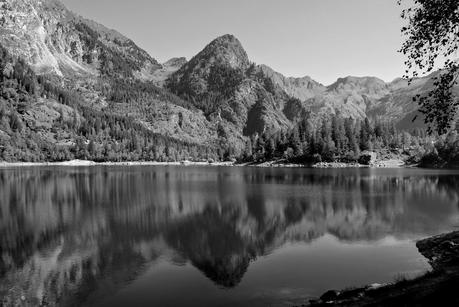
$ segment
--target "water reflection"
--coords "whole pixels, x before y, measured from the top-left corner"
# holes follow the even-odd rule
[[[147,268],[163,259],[177,266],[191,264],[221,288],[232,288],[240,283],[252,262],[292,242],[307,244],[326,235],[332,235],[343,242],[368,244],[389,236],[399,239],[412,239],[451,230],[458,222],[459,192],[459,172],[409,170],[313,170],[289,169],[142,167],[91,168],[29,168],[0,170],[0,294],[6,305],[25,299],[32,304],[44,303],[65,305],[96,304],[111,296],[130,281],[136,280]]]

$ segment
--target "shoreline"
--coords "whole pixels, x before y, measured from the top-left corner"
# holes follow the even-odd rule
[[[191,161],[169,162],[143,161],[134,161],[112,162],[98,162],[87,160],[70,160],[72,161],[52,162],[0,162],[0,168],[15,167],[27,167],[50,166],[69,166],[76,167],[99,166],[232,166],[235,164],[232,162],[197,162]]]
[[[432,268],[430,271],[416,278],[412,279],[399,278],[392,283],[384,284],[373,284],[362,287],[350,288],[342,290],[330,290],[326,292],[319,298],[309,300],[309,302],[299,306],[313,306],[317,307],[322,306],[379,306],[439,306],[447,302],[448,306],[459,305],[459,298],[456,293],[459,282],[459,231],[442,234],[417,241],[416,245],[421,255],[427,259]]]
[[[92,166],[230,166],[249,167],[272,168],[399,168],[416,167],[416,165],[408,165],[400,160],[384,160],[368,165],[356,163],[332,162],[322,162],[311,164],[290,163],[283,160],[269,161],[258,163],[253,162],[245,163],[240,163],[228,161],[224,162],[186,161],[167,162],[149,161],[133,161],[111,162],[98,162],[87,160],[69,160],[71,161],[51,162],[8,162],[0,161],[0,168],[17,167],[28,167],[51,166],[85,167]]]

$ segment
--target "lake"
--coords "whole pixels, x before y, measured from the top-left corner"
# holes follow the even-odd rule
[[[32,167],[0,169],[0,297],[5,305],[23,301],[31,305],[44,304],[67,306],[231,306],[288,306],[301,303],[328,290],[368,284],[392,282],[401,276],[414,277],[428,271],[429,265],[416,249],[415,240],[455,229],[459,224],[459,171],[408,169],[326,169],[168,166],[96,166],[92,167]]]

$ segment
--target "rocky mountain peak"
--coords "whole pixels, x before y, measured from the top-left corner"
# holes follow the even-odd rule
[[[206,60],[213,64],[214,63],[231,66],[233,68],[239,68],[246,69],[250,64],[247,54],[239,40],[235,36],[228,34],[226,34],[215,39],[204,48],[195,58],[201,60]]]
[[[173,92],[179,95],[185,95],[191,97],[199,97],[208,91],[209,81],[209,77],[213,68],[218,68],[237,71],[242,73],[251,65],[246,52],[239,41],[235,36],[227,34],[217,38],[211,42],[200,52],[184,65],[176,72],[169,77],[168,86]]]
[[[343,78],[339,78],[336,82],[331,85],[327,87],[328,91],[343,92],[353,92],[361,94],[371,94],[371,95],[383,93],[383,91],[385,95],[388,91],[388,85],[382,80],[375,77],[360,77],[348,76]]]

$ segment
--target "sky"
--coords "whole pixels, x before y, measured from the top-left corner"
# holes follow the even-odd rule
[[[127,36],[159,62],[164,62],[170,58],[183,56],[189,59],[200,51],[211,41],[217,37],[226,34],[233,34],[239,39],[247,52],[250,60],[258,64],[265,64],[287,76],[301,77],[307,75],[328,86],[340,77],[351,76],[376,76],[388,82],[403,75],[405,57],[397,52],[403,41],[400,30],[404,22],[400,17],[401,9],[394,0],[128,0],[61,0],[65,5],[79,15],[94,20]]]

